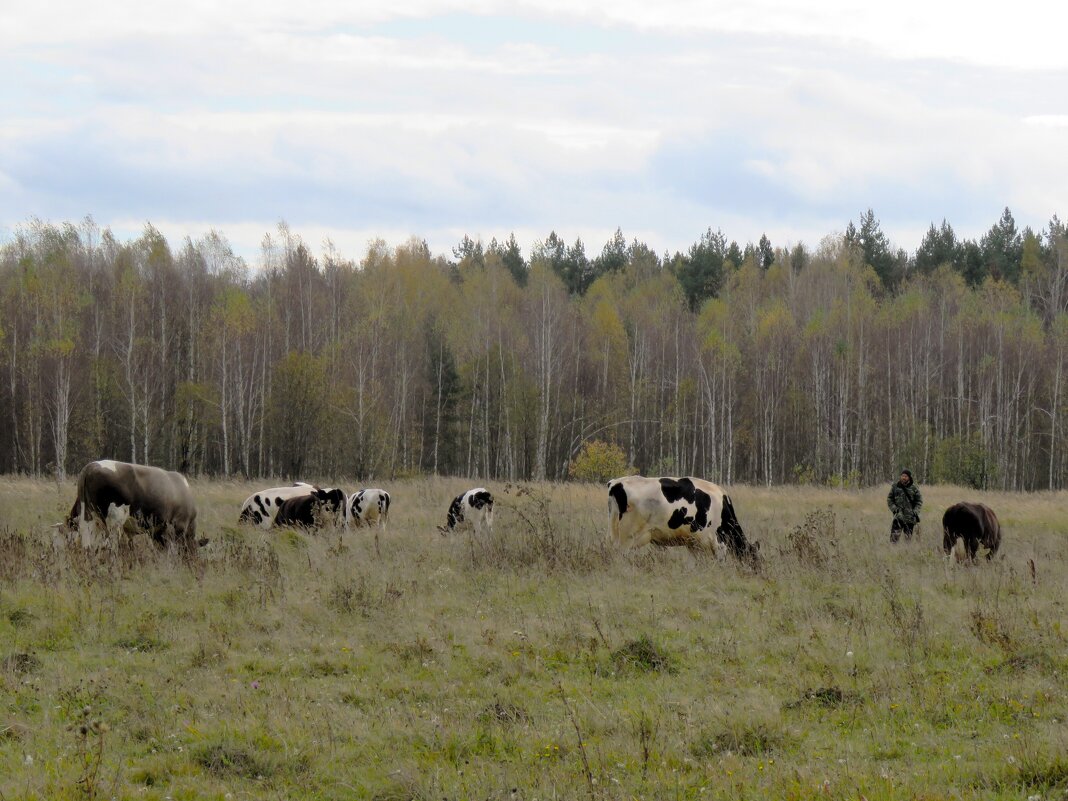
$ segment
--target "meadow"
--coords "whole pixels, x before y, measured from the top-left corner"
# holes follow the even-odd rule
[[[1068,595],[1068,493],[1010,494],[925,486],[925,518],[916,542],[890,545],[886,486],[864,490],[734,487],[731,494],[748,537],[762,541],[763,563],[756,569],[675,549],[619,553],[605,543],[606,497],[600,484],[489,484],[498,499],[493,534],[439,536],[449,499],[473,484],[457,479],[420,479],[387,483],[395,503],[377,550],[372,532],[258,531],[235,524],[240,501],[263,484],[194,481],[202,535],[212,538],[194,566],[135,539],[114,559],[96,561],[54,542],[49,525],[62,519],[74,497],[73,485],[0,477],[0,799],[717,799],[1068,798]],[[999,512],[1005,532],[1001,555],[976,567],[947,565],[941,557],[940,514],[961,499],[981,499]]]

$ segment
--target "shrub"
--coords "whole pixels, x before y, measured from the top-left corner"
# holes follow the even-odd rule
[[[628,465],[626,455],[620,446],[598,440],[592,440],[585,443],[579,453],[569,466],[569,475],[573,480],[592,482],[606,482],[614,478],[636,472],[634,468]]]
[[[662,672],[673,674],[678,670],[675,658],[669,653],[655,643],[648,636],[644,635],[637,640],[631,641],[612,653],[612,660],[617,670],[631,669],[641,672]]]

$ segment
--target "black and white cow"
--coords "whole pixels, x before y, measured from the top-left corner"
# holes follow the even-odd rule
[[[109,460],[99,460],[86,464],[78,476],[76,499],[66,522],[71,534],[77,533],[84,548],[105,546],[118,548],[127,521],[131,520],[160,546],[172,544],[191,554],[197,545],[196,532],[197,511],[187,479],[179,473],[154,467]]]
[[[993,510],[985,504],[962,502],[950,506],[943,515],[943,527],[944,531],[943,548],[946,559],[950,557],[951,552],[956,551],[958,561],[968,560],[974,563],[980,546],[987,549],[986,559],[991,559],[997,552],[1001,543],[1001,528],[997,517]]]
[[[387,522],[391,499],[389,493],[384,490],[375,488],[367,488],[359,491],[350,496],[347,507],[346,524],[350,522],[357,526],[374,524],[381,528],[385,528]]]
[[[472,528],[477,535],[485,528],[492,531],[494,498],[486,488],[478,487],[470,490],[456,497],[449,506],[446,525],[439,527],[439,531],[444,534],[460,528]]]
[[[286,500],[311,494],[317,488],[313,485],[302,482],[297,482],[290,486],[270,488],[259,491],[248,497],[243,503],[239,517],[240,522],[250,523],[262,529],[269,529],[273,525],[279,509]]]
[[[329,525],[337,525],[344,521],[346,501],[346,496],[343,490],[336,488],[325,489],[313,488],[309,494],[292,497],[283,501],[277,511],[274,521],[275,526],[301,526],[309,528],[317,528]]]
[[[721,557],[728,553],[743,561],[755,561],[758,557],[759,543],[749,543],[740,525],[732,502],[719,486],[699,478],[687,478],[628,476],[608,482],[608,506],[611,538],[622,548],[638,547],[650,543],[661,546],[681,545],[711,550]]]

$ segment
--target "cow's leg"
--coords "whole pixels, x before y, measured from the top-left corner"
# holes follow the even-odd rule
[[[714,529],[710,527],[706,527],[693,533],[689,540],[688,544],[691,550],[700,550],[713,553],[717,560],[722,561],[725,557],[729,547],[724,543],[720,542],[718,535]]]
[[[94,533],[97,527],[95,518],[91,516],[87,517],[84,501],[79,504],[78,528],[80,541],[83,549],[88,550],[94,547]]]
[[[640,522],[637,518],[637,510],[629,509],[618,520],[613,514],[611,532],[616,546],[622,550],[626,550],[641,544],[636,541],[636,535],[640,527]],[[649,537],[646,542],[651,538],[651,532]]]
[[[112,552],[117,552],[121,541],[120,538],[124,532],[124,526],[130,515],[130,507],[126,505],[121,506],[113,503],[109,505],[106,522],[108,546]]]

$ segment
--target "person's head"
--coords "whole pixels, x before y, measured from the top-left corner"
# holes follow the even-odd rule
[[[900,484],[905,485],[911,484],[913,480],[911,472],[907,469],[903,469],[900,474],[899,481]]]

